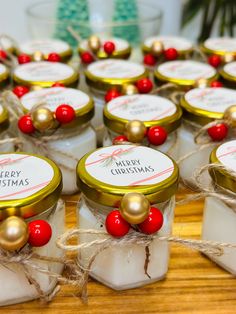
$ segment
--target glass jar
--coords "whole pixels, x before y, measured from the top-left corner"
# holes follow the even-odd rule
[[[21,43],[18,48],[17,54],[18,53],[19,54],[23,53],[28,55],[33,56],[35,52],[41,52],[43,55],[44,59],[48,59],[47,58],[50,53],[57,53],[61,57],[61,61],[67,62],[71,57],[72,55],[72,50],[68,43],[64,41],[56,39],[39,39],[37,40],[33,40]]]
[[[9,115],[7,109],[0,104],[0,141],[1,142],[1,140],[5,140],[10,137],[9,136],[8,130],[9,128]],[[0,152],[10,152],[14,151],[14,144],[9,142],[9,143],[0,143],[0,147]]]
[[[47,87],[51,87],[55,82],[59,82],[67,86],[73,87],[77,87],[78,83],[79,76],[73,68],[68,65],[62,63],[54,62],[42,61],[37,62],[32,62],[20,65],[15,68],[13,75],[13,79],[16,84],[23,85],[31,87],[35,86],[44,88]]]
[[[9,83],[10,78],[9,71],[6,66],[0,63],[0,90],[4,89]]]
[[[203,166],[208,163],[210,153],[212,149],[212,145],[207,146],[203,149],[201,149],[202,144],[197,144],[194,139],[196,134],[203,126],[216,119],[222,119],[224,114],[225,110],[236,102],[236,91],[221,87],[223,88],[196,88],[189,91],[182,97],[180,104],[183,109],[183,123],[178,132],[178,159],[188,155],[189,153],[194,152],[193,154],[185,159],[179,164],[181,177],[186,181],[192,182],[193,171],[197,168]]]
[[[181,123],[182,109],[166,98],[154,95],[141,94],[122,96],[114,99],[105,105],[104,112],[104,123],[107,128],[103,143],[104,146],[111,146],[114,138],[119,135],[123,135],[125,132],[125,127],[128,122],[134,120],[142,121],[147,128],[154,126],[162,126],[168,133],[168,137],[164,144],[158,146],[150,145],[151,148],[157,149],[166,153],[170,152],[171,156],[175,156],[175,152],[170,149],[175,147],[174,146],[177,136],[176,132]],[[149,145],[147,140],[142,144]]]
[[[235,223],[236,225],[236,203],[228,203],[216,197],[212,196],[206,198],[205,202],[204,211],[202,233],[202,239],[206,240],[235,244],[236,234]],[[229,171],[224,170],[220,168],[213,168],[209,171],[216,193],[220,193],[232,200],[236,198],[236,192],[235,177],[229,173],[231,169],[234,173],[236,170],[236,165],[235,161],[236,155],[236,140],[233,140],[222,144],[213,150],[210,156],[210,163],[225,166]],[[234,275],[236,275],[236,254],[235,249],[224,248],[224,254],[221,256],[212,255],[208,257],[212,259],[219,265]]]
[[[131,46],[130,46],[128,41],[120,38],[111,37],[113,38],[105,37],[100,37],[101,43],[101,47],[97,53],[96,52],[96,57],[99,59],[115,58],[118,59],[127,59],[130,57],[131,51]],[[113,53],[109,55],[104,51],[103,46],[106,41],[112,41],[115,45],[115,49]],[[82,40],[78,47],[78,52],[80,56],[83,52],[90,50],[89,49],[88,44],[88,40]]]
[[[38,153],[48,156],[56,162],[60,166],[63,177],[63,194],[71,194],[76,192],[77,190],[75,170],[78,160],[89,151],[96,148],[96,134],[90,125],[90,120],[92,119],[94,112],[93,100],[86,94],[80,91],[70,88],[54,87],[35,91],[34,91],[24,95],[21,99],[23,110],[27,112],[33,108],[37,104],[42,102],[46,104],[44,106],[54,112],[59,105],[63,104],[67,104],[73,107],[75,111],[76,117],[72,122],[64,125],[62,124],[52,135],[52,140],[49,140],[46,144],[46,149],[34,144],[33,137],[21,134],[19,135],[24,138],[23,149],[26,151]],[[53,139],[53,137],[58,136],[58,139]],[[38,137],[42,136],[45,134],[41,133]]]
[[[236,40],[235,38],[225,37],[220,37],[216,38],[209,38],[205,41],[203,43],[200,47],[202,51],[208,55],[214,54],[223,57],[223,60],[227,62],[232,61],[236,55]]]
[[[167,236],[171,235],[172,225],[174,215],[175,199],[175,194],[178,183],[178,168],[174,161],[164,154],[158,151],[144,146],[124,145],[116,145],[98,149],[85,155],[78,164],[77,171],[78,185],[82,192],[81,202],[78,207],[78,220],[79,228],[84,229],[90,229],[105,230],[104,221],[107,214],[119,206],[120,201],[125,194],[131,192],[138,192],[143,194],[154,207],[158,207],[162,212],[164,216],[164,224],[157,234],[161,236]],[[157,240],[153,240],[149,247],[150,251],[150,260],[148,264],[148,271],[149,277],[144,271],[145,257],[145,246],[134,244],[123,246],[112,246],[98,254],[91,267],[90,275],[97,280],[110,287],[117,290],[129,289],[140,286],[163,279],[168,271],[169,251],[169,244],[166,242],[161,242]],[[86,269],[88,266],[88,261],[94,253],[94,247],[80,250],[78,256],[81,265]],[[98,238],[98,235],[91,235],[81,234],[79,239],[80,243],[90,242]],[[99,235],[99,239],[101,239],[106,236]]]
[[[116,88],[121,90],[122,86],[126,84],[130,84],[134,83],[141,78],[147,77],[148,73],[144,66],[139,64],[134,63],[129,61],[113,59],[114,60],[108,59],[95,62],[89,65],[85,71],[86,81],[90,89],[92,95],[95,102],[95,115],[92,121],[92,124],[97,131],[98,142],[101,144],[103,139],[104,130],[103,117],[103,111],[105,102],[104,98],[106,91],[112,88]]]
[[[169,48],[174,48],[177,50],[179,59],[189,59],[193,51],[193,43],[188,40],[184,38],[172,36],[152,36],[154,37],[150,37],[145,40],[142,46],[142,50],[143,54],[148,54],[152,53],[151,48],[152,44],[156,41],[161,42],[163,45],[165,50]]]
[[[231,62],[223,66],[224,67],[220,70],[220,74],[223,79],[225,85],[227,86],[235,89],[236,87],[236,60],[235,62]]]
[[[3,223],[6,218],[10,216],[20,216],[28,223],[35,220],[42,219],[46,221],[50,224],[52,231],[52,235],[50,241],[42,247],[32,247],[33,253],[48,257],[63,257],[63,252],[56,246],[55,242],[58,236],[64,232],[64,206],[63,202],[59,200],[62,186],[61,175],[59,168],[53,162],[46,158],[36,155],[30,155],[26,153],[12,153],[10,154],[0,154],[0,161],[1,166],[0,177],[0,219]],[[0,279],[4,286],[0,293],[0,306],[7,305],[28,301],[39,297],[38,293],[33,283],[27,278],[22,265],[17,263],[1,264],[0,269]],[[26,265],[26,267],[32,276],[38,283],[42,291],[48,294],[52,291],[56,284],[55,278],[50,277]],[[63,264],[40,262],[36,259],[31,261],[34,265],[42,267],[46,270],[60,274],[63,269]],[[0,237],[0,248],[2,245],[2,240]],[[20,253],[17,250],[16,254]]]
[[[157,67],[154,73],[155,80],[157,84],[172,83],[176,84],[180,89],[185,91],[190,89],[194,87],[201,80],[205,85],[210,83],[212,81],[216,80],[218,77],[217,71],[211,66],[207,64],[201,62],[189,60],[180,60],[176,61],[169,61],[162,64]]]

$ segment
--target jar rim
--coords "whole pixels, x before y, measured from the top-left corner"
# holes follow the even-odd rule
[[[226,54],[230,54],[235,56],[236,55],[236,51],[228,51],[220,49],[212,49],[208,47],[207,46],[207,41],[211,40],[220,39],[226,38],[224,37],[220,37],[216,38],[210,38],[206,39],[203,43],[200,44],[200,49],[201,49],[203,53],[210,54],[215,54],[221,56],[225,56]],[[236,41],[235,40],[235,39],[231,37],[226,37],[228,39]]]
[[[1,133],[7,129],[8,129],[9,125],[9,114],[6,108],[0,104],[0,107],[2,107],[2,111],[0,115],[0,133]]]
[[[10,73],[6,66],[2,64],[0,64],[0,67],[4,70],[0,71],[2,72],[0,75],[0,82],[6,82],[4,81],[8,80]]]
[[[236,66],[236,61],[232,62],[225,64],[223,68],[219,71],[220,74],[223,78],[224,79],[228,81],[233,82],[235,83],[236,81],[236,76],[230,75],[232,74],[227,73],[227,71],[225,71],[225,67],[230,64],[233,64],[233,62]]]

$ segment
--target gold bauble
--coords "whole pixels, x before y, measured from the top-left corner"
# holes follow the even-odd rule
[[[151,46],[151,54],[154,56],[159,56],[164,50],[164,46],[162,42],[160,41],[154,41]]]
[[[30,90],[32,91],[36,91],[41,90],[44,88],[42,87],[37,85],[33,85],[35,86],[32,86]]]
[[[146,197],[143,194],[139,193],[128,193],[122,198],[120,206],[120,211],[121,215],[125,220],[131,224],[138,224],[142,222],[148,217],[150,209],[150,204]]]
[[[99,38],[100,37],[98,37],[94,35],[92,35],[88,40],[88,46],[91,51],[95,53],[97,53],[99,50],[101,46],[101,42]]]
[[[122,88],[122,94],[127,95],[131,95],[138,94],[138,90],[136,86],[132,84],[126,84],[128,85],[124,85]]]
[[[206,79],[202,78],[200,79],[195,82],[194,87],[199,88],[204,88],[208,86],[208,81]]]
[[[225,110],[223,118],[228,122],[231,127],[236,127],[236,105],[233,105],[229,107]]]
[[[37,62],[44,60],[44,56],[43,56],[42,52],[38,51],[35,51],[33,55],[33,60]]]
[[[33,111],[32,116],[33,123],[35,128],[40,131],[45,131],[49,129],[53,128],[54,124],[54,114],[49,109],[45,108],[40,108]]]
[[[130,142],[137,143],[143,142],[142,141],[146,133],[146,128],[143,122],[138,120],[132,120],[127,123],[125,127],[125,134]]]
[[[234,55],[230,53],[227,53],[222,56],[223,63],[228,63],[234,61]]]
[[[15,216],[11,216],[4,220],[0,225],[0,248],[10,251],[18,250],[20,249],[27,243],[29,234],[28,231],[28,227],[25,221],[21,218]]]

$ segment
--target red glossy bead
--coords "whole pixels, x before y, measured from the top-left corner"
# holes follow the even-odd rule
[[[5,60],[6,58],[7,60],[7,54],[4,50],[0,49],[0,58]]]
[[[86,52],[81,53],[81,56],[80,54],[81,59],[84,64],[89,64],[93,62],[94,60],[94,59],[93,55],[89,52],[85,51]]]
[[[122,95],[119,91],[115,89],[111,89],[110,91],[109,89],[105,95],[105,101],[108,102],[115,98],[116,98]]]
[[[29,92],[29,88],[25,86],[19,86],[21,85],[17,86],[12,90],[15,95],[20,98]]]
[[[150,127],[147,134],[148,141],[153,145],[157,145],[155,146],[162,145],[166,140],[168,135],[166,131],[163,127],[159,126],[152,126],[154,127]]]
[[[176,60],[178,57],[178,51],[174,48],[169,48],[165,50],[164,53],[165,59],[169,61],[174,60]]]
[[[152,90],[153,86],[153,85],[152,81],[148,78],[144,78],[139,80],[138,80],[136,84],[136,85],[138,89],[139,93],[143,94],[144,92],[144,94],[148,93]]]
[[[76,115],[75,112],[74,108],[69,105],[65,104],[61,104],[61,105],[57,107],[55,114],[57,120],[62,124],[66,124],[72,122],[74,120]]]
[[[208,57],[208,63],[212,66],[216,68],[221,64],[221,57],[217,55],[212,55]]]
[[[143,59],[143,63],[148,66],[154,66],[156,63],[156,58],[151,54],[146,54]]]
[[[107,215],[105,223],[106,229],[108,233],[114,237],[121,237],[125,235],[129,232],[130,226],[128,222],[122,218],[122,217],[119,210],[114,210]]]
[[[116,137],[115,137],[112,142],[113,144],[113,145],[118,143],[121,142],[128,142],[128,138],[124,135],[120,135]]]
[[[108,41],[104,43],[103,48],[105,52],[109,55],[113,53],[115,51],[115,47],[116,48],[114,43],[110,41]]]
[[[52,62],[60,62],[61,60],[61,58],[59,54],[57,53],[53,53],[55,52],[51,53],[48,55],[47,61]]]
[[[29,55],[25,54],[22,54],[18,56],[18,62],[19,64],[23,64],[31,62],[31,57]]]
[[[28,225],[29,233],[29,237],[28,242],[31,246],[36,247],[40,247],[45,245],[50,241],[52,234],[52,230],[50,225],[47,221],[43,220],[37,220],[30,222]]]
[[[221,141],[226,138],[226,137],[228,133],[228,129],[227,125],[223,123],[218,123],[220,124],[216,124],[216,125],[209,128],[208,129],[208,135],[210,136],[213,141]]]
[[[30,134],[34,133],[35,129],[34,124],[33,126],[33,122],[30,116],[31,115],[23,115],[23,116],[19,118],[18,123],[18,127],[22,133],[29,134]]]
[[[65,87],[65,85],[63,83],[57,82],[53,84],[52,83],[52,87]]]
[[[162,212],[158,209],[154,207],[151,207],[150,210],[149,216],[140,224],[138,226],[140,231],[146,234],[152,234],[156,232],[162,228],[163,222],[164,221]]]
[[[219,81],[215,80],[217,81],[212,81],[210,85],[213,89],[214,88],[223,87],[223,83]]]

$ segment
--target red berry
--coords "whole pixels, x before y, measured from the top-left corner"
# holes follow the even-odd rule
[[[136,85],[138,89],[139,93],[145,94],[150,92],[152,90],[153,86],[153,85],[152,81],[148,78],[144,78],[139,80],[138,80],[136,84]]]
[[[178,57],[178,51],[174,48],[169,48],[165,50],[164,53],[165,59],[169,61],[174,60],[176,60]]]
[[[121,142],[128,142],[128,138],[124,135],[120,135],[116,137],[115,137],[112,142],[113,145],[118,143]]]
[[[65,104],[61,104],[61,105],[57,107],[55,114],[57,120],[62,124],[66,124],[72,122],[74,120],[76,115],[75,112],[74,108],[69,105]]]
[[[162,212],[158,209],[154,207],[151,207],[150,210],[149,216],[141,223],[138,226],[140,231],[146,234],[152,234],[160,230],[163,224],[163,216]]]
[[[33,124],[33,122],[30,116],[31,115],[23,115],[23,116],[19,118],[18,123],[18,127],[22,133],[28,134],[32,134],[35,130],[35,128]]]
[[[217,55],[211,55],[210,57],[209,55],[208,62],[211,66],[212,66],[216,68],[221,64],[221,57]]]
[[[65,85],[63,83],[57,82],[51,85],[53,86],[50,87],[65,87]]]
[[[80,54],[81,59],[84,64],[89,64],[93,62],[94,60],[94,59],[93,55],[89,52],[85,51],[86,52],[81,53],[81,56]]]
[[[29,88],[25,86],[19,86],[21,85],[17,86],[12,90],[15,95],[20,98],[25,95],[25,94],[29,92]]]
[[[103,48],[105,52],[109,55],[113,53],[115,51],[115,47],[116,48],[114,43],[110,41],[108,41],[104,43]]]
[[[115,237],[121,237],[125,235],[129,232],[130,226],[128,222],[122,218],[122,217],[119,210],[114,210],[107,215],[105,223],[107,232],[111,235]]]
[[[154,66],[156,62],[156,58],[151,54],[146,54],[144,57],[143,62],[145,65],[150,66]]]
[[[215,80],[217,81],[212,81],[210,85],[213,89],[214,88],[223,87],[223,83],[219,81]]]
[[[7,59],[7,53],[3,50],[0,49],[0,59],[5,59],[3,60]]]
[[[105,95],[105,101],[108,102],[115,98],[116,98],[122,95],[119,91],[113,88],[113,89],[107,91],[107,93]]]
[[[147,135],[149,142],[153,145],[157,145],[155,146],[161,145],[166,141],[167,137],[167,133],[166,131],[163,127],[159,126],[154,126],[149,128]]]
[[[59,54],[57,53],[53,53],[55,52],[51,53],[48,55],[47,61],[52,62],[60,62],[61,60],[61,58]]]
[[[226,137],[228,133],[228,128],[226,124],[222,123],[215,124],[217,125],[208,128],[208,134],[214,142],[215,141],[221,141],[226,138]]]
[[[50,241],[52,234],[52,230],[50,225],[47,221],[43,220],[37,220],[33,221],[28,224],[29,232],[29,237],[28,242],[31,246],[36,247],[40,247],[45,245]]]
[[[22,54],[18,56],[18,62],[19,64],[23,64],[31,62],[31,57],[29,55],[25,54]]]

